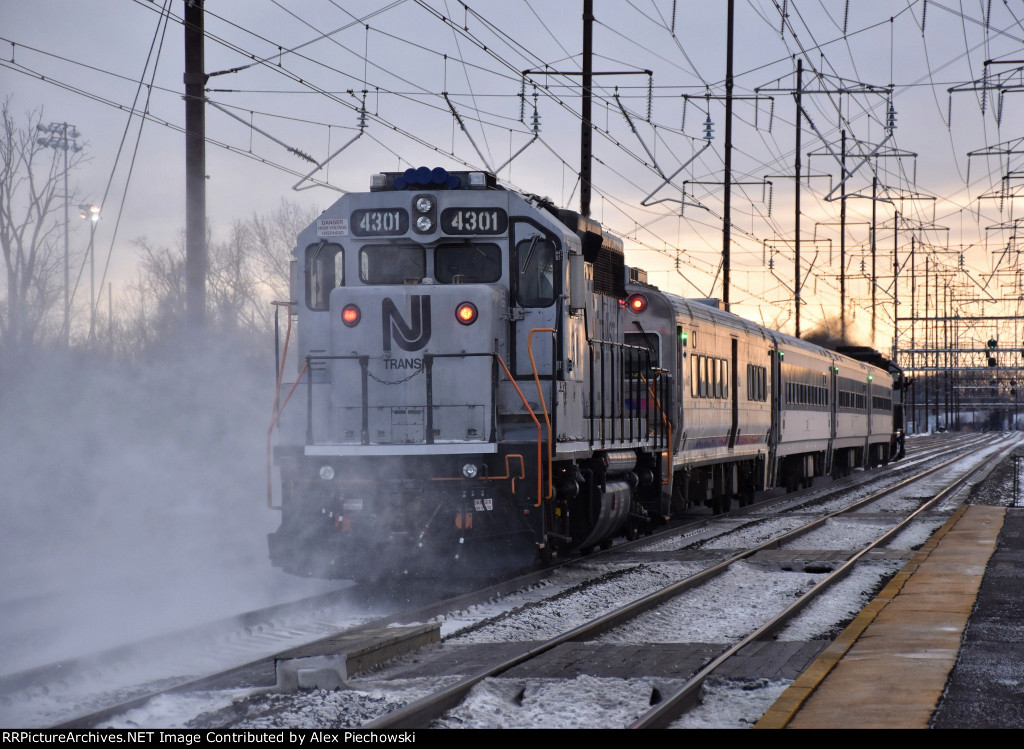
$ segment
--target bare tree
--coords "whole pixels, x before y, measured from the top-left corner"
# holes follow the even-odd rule
[[[252,232],[247,222],[235,221],[228,240],[210,245],[209,294],[210,311],[218,326],[228,332],[257,334],[268,329],[269,321],[269,304],[265,297],[269,284],[262,274],[261,265],[253,249]]]
[[[28,113],[25,129],[18,128],[11,112],[11,100],[8,96],[0,107],[0,242],[6,272],[0,280],[0,351],[21,352],[44,341],[47,336],[58,333],[63,322],[61,274],[64,260],[59,241],[62,236],[63,224],[54,219],[64,204],[65,156],[37,142],[37,127],[41,122],[42,110]],[[82,152],[67,155],[67,168],[69,172],[82,161]]]
[[[316,208],[303,206],[282,199],[277,211],[265,216],[254,215],[245,223],[251,235],[250,251],[273,301],[287,301],[289,297],[289,271],[292,254],[299,233],[315,220],[320,213]]]
[[[317,210],[283,200],[274,213],[234,221],[226,241],[215,241],[208,226],[207,241],[209,264],[207,276],[207,297],[209,326],[213,332],[227,334],[263,352],[274,321],[274,307],[269,303],[288,299],[290,262],[297,235],[317,217]],[[122,295],[116,320],[111,322],[106,337],[115,353],[130,359],[137,357],[151,345],[161,343],[180,333],[185,313],[184,240],[182,235],[174,249],[154,246],[144,237],[133,242],[140,251],[139,271]]]

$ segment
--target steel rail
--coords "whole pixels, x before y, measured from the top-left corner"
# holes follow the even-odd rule
[[[866,554],[891,540],[921,514],[957,491],[973,477],[993,463],[1003,459],[1009,451],[1017,447],[1015,442],[995,456],[976,467],[940,491],[892,528],[855,554],[763,625],[733,645],[710,662],[676,691],[639,718],[629,728],[666,728],[697,702],[704,681],[747,645],[767,638],[778,631],[831,586],[848,575]],[[986,448],[982,446],[967,454],[974,454]],[[940,468],[959,459],[943,464]]]
[[[55,728],[88,728],[145,704],[154,697],[170,693],[182,693],[211,687],[211,684],[223,682],[234,674],[250,671],[263,663],[272,662],[279,654],[274,654],[224,669],[205,676],[187,678],[160,689],[149,689],[89,713],[63,719]],[[559,561],[544,569],[493,584],[476,591],[444,599],[413,611],[401,612],[359,625],[350,631],[356,632],[389,623],[406,623],[412,621],[423,621],[455,608],[469,606],[478,597],[488,598],[497,595],[507,595],[519,587],[531,585],[548,576],[553,570],[573,562],[572,557]],[[67,660],[0,677],[0,695],[7,694],[26,688],[46,688],[47,680],[66,680],[92,663],[116,659],[122,651],[154,646],[179,636],[182,633],[171,633],[85,657]],[[696,527],[706,526],[711,519],[700,520],[615,546],[613,551],[622,552],[674,535],[682,535]],[[274,606],[242,615],[243,619],[253,621],[268,613],[289,610],[337,595],[337,593],[327,593],[291,603]],[[773,501],[788,502],[799,501],[800,495],[827,487],[820,486],[779,497],[762,500],[753,505],[738,509],[730,513],[738,516],[769,507]],[[561,643],[575,638],[585,639],[586,632],[581,628],[559,638],[548,647],[546,643],[523,659],[527,660]],[[930,443],[923,454],[914,454],[914,461],[929,460],[942,452],[942,447],[935,448]],[[892,491],[927,474],[923,472],[884,491]],[[954,447],[962,458],[964,442],[957,441]],[[757,552],[760,547],[735,557],[741,559]],[[897,464],[890,464],[890,469],[908,465],[905,459]],[[600,557],[603,552],[597,552],[585,558],[591,561]],[[878,477],[877,473],[864,473],[863,477],[871,479]],[[691,587],[711,576],[705,574],[701,579],[691,583]],[[930,470],[939,470],[954,461],[949,461]],[[765,543],[764,548],[768,548],[780,538]],[[814,497],[809,501],[818,502],[828,498]],[[623,622],[632,616],[622,611]],[[658,605],[658,601],[651,601],[648,608]],[[675,587],[675,592],[680,593],[686,589]],[[841,491],[848,491],[851,486],[842,486]],[[517,665],[518,661],[508,664],[507,668]],[[322,639],[328,639],[338,633],[333,633]],[[717,569],[709,568],[705,573]],[[682,580],[677,586],[687,582]]]
[[[528,648],[495,664],[463,678],[457,682],[364,724],[362,728],[375,730],[390,729],[414,729],[429,728],[430,722],[461,703],[473,686],[486,679],[500,675],[565,643],[592,639],[722,574],[737,562],[744,560],[763,550],[771,549],[813,530],[835,516],[851,512],[939,471],[962,459],[965,454],[960,450],[955,457],[886,488],[845,508],[825,515],[800,528],[736,554],[706,569],[539,644]],[[992,445],[995,441],[987,441],[969,454],[973,454]],[[730,648],[728,653],[732,654],[736,648]]]

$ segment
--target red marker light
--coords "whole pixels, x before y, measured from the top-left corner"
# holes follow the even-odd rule
[[[456,317],[459,322],[464,325],[468,325],[472,324],[476,321],[478,314],[477,309],[472,303],[464,302],[457,307],[456,312]]]
[[[359,323],[361,316],[359,308],[353,304],[349,304],[344,307],[341,313],[343,323],[348,327],[353,327]]]
[[[638,314],[643,312],[647,309],[648,302],[645,296],[641,294],[634,294],[628,298],[627,303],[628,308],[633,312]]]

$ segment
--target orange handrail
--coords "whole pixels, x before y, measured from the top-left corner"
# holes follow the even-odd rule
[[[277,374],[271,424],[267,433],[267,503],[269,508],[274,509],[272,502],[272,469],[271,446],[271,434],[283,407],[280,403],[280,391],[286,364],[292,324],[291,307],[291,302],[273,302],[275,306],[284,306],[287,310],[287,324],[285,340],[283,348],[280,367]],[[301,380],[301,371],[299,376]]]
[[[667,442],[668,470],[665,478],[661,484],[666,485],[671,484],[673,458],[672,435],[672,426],[670,421],[661,406],[660,401],[653,391],[652,387],[652,383],[649,383],[642,373],[638,373],[641,379],[646,386],[649,393],[654,400],[659,411],[666,426],[667,434]]]
[[[517,478],[521,479],[525,477],[525,467],[522,455],[516,453],[514,454],[506,454],[504,457],[506,471],[504,475],[493,476],[487,475],[478,476],[476,480],[488,480],[493,481],[511,479],[511,492],[514,496],[516,493],[515,483]],[[518,477],[511,474],[510,458],[516,458],[519,462],[520,468]],[[428,480],[435,481],[466,481],[464,477],[459,476],[457,477],[433,477]]]
[[[282,358],[282,371],[279,375],[273,417],[267,432],[267,505],[272,509],[280,509],[274,507],[272,503],[272,474],[271,435],[281,413],[299,384],[309,364],[308,359],[303,365],[295,381],[283,402],[278,407],[278,401],[280,386],[283,375],[284,362]],[[542,475],[543,471],[542,444],[543,435],[540,423],[504,361],[499,355],[493,354],[521,399],[537,429],[537,499],[535,507],[540,507],[543,493]],[[505,456],[506,476],[490,477],[496,479],[502,479],[511,477],[511,471],[509,461],[509,456]],[[291,321],[289,316],[289,328],[286,336],[285,353],[287,350],[287,341],[290,334]],[[521,468],[520,478],[525,477],[525,469]],[[514,485],[515,477],[512,477],[513,484],[513,495],[515,492]],[[515,455],[522,463],[522,455]]]
[[[281,413],[300,382],[309,364],[307,360],[303,365],[297,377],[288,394],[280,405],[280,408],[276,408],[270,425],[267,431],[267,503],[269,508],[274,509],[281,509],[273,507],[272,500],[272,472],[271,439],[272,433]]]
[[[273,413],[278,414],[278,409],[280,390],[283,378],[284,369],[285,369],[292,325],[291,306],[291,302],[272,302],[276,306],[283,306],[287,308],[287,324],[285,340],[282,353],[281,362],[276,381],[274,405]]]
[[[547,430],[548,475],[548,490],[545,498],[550,500],[553,495],[552,442],[551,426],[541,386],[532,348],[532,337],[535,332],[544,332],[557,333],[556,329],[546,328],[539,328],[535,329],[531,329],[528,336],[528,350],[535,381],[538,392]],[[554,362],[552,362],[552,370],[554,370]],[[554,371],[552,371],[552,378],[554,375]]]
[[[535,507],[540,507],[542,498],[542,433],[540,423],[533,411],[524,395],[512,376],[507,366],[499,355],[495,354],[495,358],[501,365],[506,375],[520,397],[537,428],[537,499]]]

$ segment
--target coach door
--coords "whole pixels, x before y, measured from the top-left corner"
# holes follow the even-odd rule
[[[730,387],[728,393],[731,404],[731,425],[729,435],[728,446],[730,449],[735,447],[737,436],[739,420],[738,379],[738,341],[734,336],[731,340],[731,349],[730,366],[731,370]]]
[[[828,387],[829,402],[827,404],[827,412],[829,416],[829,441],[826,458],[825,473],[831,473],[834,466],[834,442],[837,436],[838,406],[838,367],[833,359],[829,366]]]

